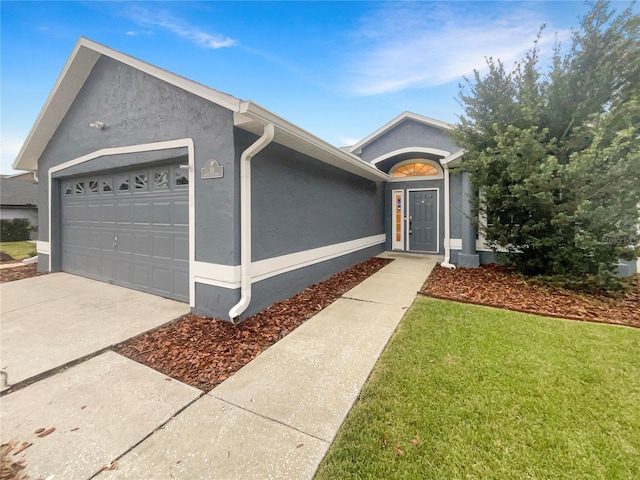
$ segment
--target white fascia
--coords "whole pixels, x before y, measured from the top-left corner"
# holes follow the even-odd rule
[[[274,141],[318,160],[372,181],[390,181],[392,177],[354,155],[330,144],[259,105],[250,101],[241,102],[239,111],[234,114],[234,125],[255,134],[260,134],[263,125],[270,123],[277,127]]]

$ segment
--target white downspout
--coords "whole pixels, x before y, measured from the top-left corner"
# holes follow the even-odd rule
[[[450,202],[449,179],[450,181],[448,164],[443,162],[444,176],[444,191],[445,203],[444,207],[445,219],[445,223],[444,227],[445,233],[444,243],[445,249],[445,256],[444,260],[441,264],[442,267],[455,270],[456,266],[450,263]]]
[[[229,319],[234,324],[238,323],[239,317],[247,308],[251,300],[251,286],[252,282],[251,273],[251,193],[251,159],[264,148],[273,140],[275,131],[273,123],[266,123],[264,127],[263,135],[244,151],[241,156],[240,165],[240,233],[241,257],[241,297],[238,303],[231,308],[229,312]]]

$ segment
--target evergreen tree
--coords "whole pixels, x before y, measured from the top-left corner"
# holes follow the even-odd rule
[[[526,274],[562,277],[583,286],[597,284],[608,288],[615,285],[614,275],[617,258],[634,256],[634,246],[639,244],[640,206],[640,17],[629,8],[617,16],[607,1],[598,1],[582,20],[579,30],[574,31],[570,50],[565,54],[557,43],[552,64],[547,74],[541,73],[536,42],[532,50],[509,71],[499,60],[487,59],[487,74],[474,73],[474,78],[461,85],[459,99],[465,110],[454,130],[455,141],[466,151],[462,168],[469,171],[472,183],[481,194],[475,201],[475,213],[487,217],[487,226],[479,225],[490,246],[508,249],[515,268]]]

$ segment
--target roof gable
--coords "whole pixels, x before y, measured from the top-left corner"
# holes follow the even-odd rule
[[[406,111],[392,120],[349,148],[349,150],[352,154],[359,155],[364,147],[375,140],[393,129],[402,122],[408,119],[443,130],[449,130],[453,128],[451,124],[410,112]]]
[[[105,56],[109,57],[227,108],[237,110],[241,100],[162,69],[82,37],[76,43],[73,51],[63,69],[47,99],[12,166],[16,170],[37,170],[37,161],[63,119],[78,93],[84,84],[100,56]]]
[[[339,149],[256,104],[250,101],[243,101],[237,98],[162,69],[82,37],[80,37],[28,135],[12,166],[16,170],[36,171],[38,167],[38,160],[56,131],[98,60],[102,56],[107,56],[127,65],[228,109],[234,112],[234,125],[245,130],[261,135],[265,123],[272,123],[275,127],[275,141],[283,145],[360,176],[374,181],[387,180],[389,176],[362,161],[357,156]]]

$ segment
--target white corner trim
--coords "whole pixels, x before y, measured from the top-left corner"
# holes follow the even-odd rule
[[[50,255],[51,251],[50,246],[50,242],[43,241],[37,240],[36,243],[36,250],[38,254],[41,254]]]
[[[279,256],[251,263],[252,284],[294,270],[319,263],[386,242],[386,234],[382,234],[331,245]],[[195,261],[192,269],[195,282],[230,289],[241,288],[241,273],[240,266],[231,266]]]
[[[410,153],[421,153],[430,154],[443,157],[448,157],[451,153],[448,151],[427,147],[406,147],[404,148],[398,149],[380,156],[371,161],[371,165],[375,165],[387,159],[398,155]]]
[[[48,206],[49,236],[47,244],[51,251],[53,218],[52,205],[52,184],[53,174],[63,170],[103,156],[117,155],[178,148],[187,148],[188,152],[189,178],[189,260],[190,270],[189,290],[190,306],[195,307],[195,284],[193,272],[193,264],[195,260],[195,197],[194,192],[195,184],[194,161],[194,141],[190,138],[183,138],[174,140],[101,149],[52,167],[48,171]],[[49,261],[48,268],[51,272],[52,264],[52,257],[49,253]]]

